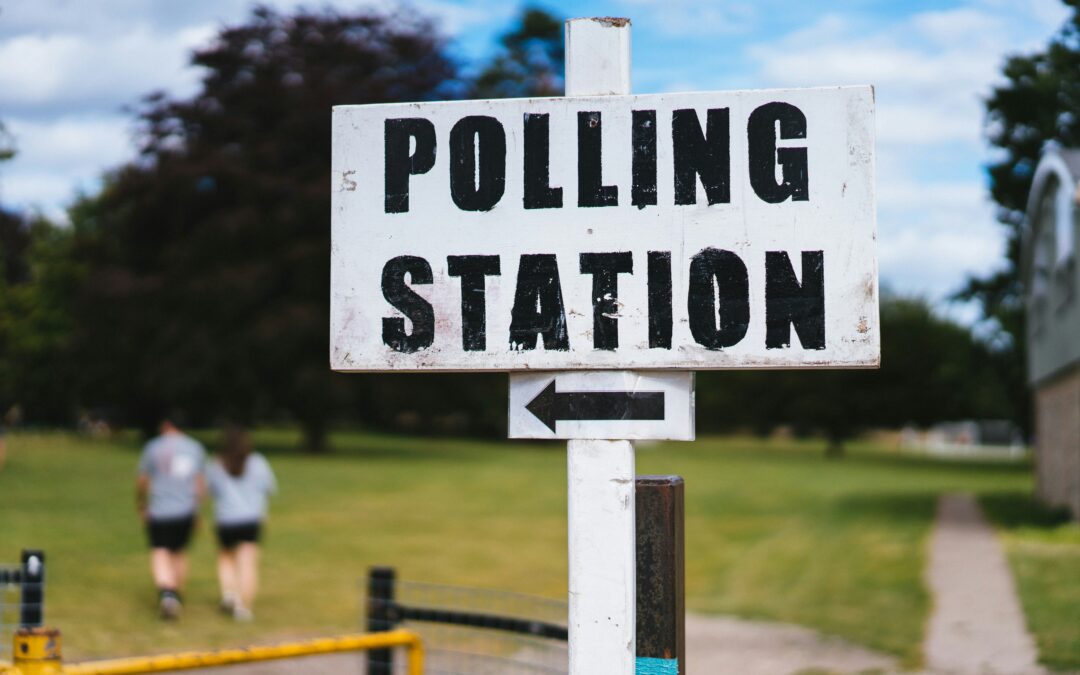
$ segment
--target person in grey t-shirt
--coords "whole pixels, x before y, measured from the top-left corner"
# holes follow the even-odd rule
[[[180,594],[187,578],[189,568],[186,552],[194,527],[199,504],[205,493],[204,467],[206,454],[202,445],[180,431],[171,416],[161,422],[159,435],[145,445],[139,464],[136,489],[138,514],[145,524],[151,549],[151,567],[153,578],[159,593],[159,608],[163,618],[173,619],[178,617],[182,607]]]
[[[268,497],[276,491],[277,487],[275,476],[264,456],[253,451],[249,435],[240,426],[228,426],[225,430],[221,453],[206,466],[206,478],[209,491],[213,498],[216,530],[220,545],[218,560],[218,573],[222,596],[221,609],[240,621],[250,621],[258,583],[258,546],[263,522],[266,518]]]

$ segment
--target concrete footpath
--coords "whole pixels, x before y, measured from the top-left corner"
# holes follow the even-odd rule
[[[724,617],[711,617],[688,615],[686,624],[687,672],[691,674],[712,675],[787,675],[810,672],[835,674],[896,672],[896,658],[803,627],[789,624]]]
[[[687,672],[705,675],[787,675],[803,672],[826,672],[832,674],[876,673],[895,672],[896,658],[803,628],[788,624],[688,614],[686,627]],[[302,672],[306,675],[360,675],[364,674],[363,657],[353,654],[338,655],[199,671],[208,675],[283,675]],[[495,667],[481,668],[474,665],[464,668],[437,652],[431,654],[428,671],[434,675],[467,673],[471,675],[536,675],[542,673],[565,672],[565,667],[553,669],[505,663]],[[523,658],[524,662],[549,663],[553,653],[543,660]]]
[[[932,672],[962,675],[1036,675],[1047,672],[1037,665],[1037,650],[1033,638],[1027,631],[1024,616],[1007,560],[999,540],[985,519],[975,498],[969,495],[951,494],[940,497],[936,523],[930,544],[927,582],[933,597],[933,608],[924,645],[927,669]]]

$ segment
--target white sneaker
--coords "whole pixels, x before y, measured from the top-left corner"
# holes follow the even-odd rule
[[[182,604],[177,596],[170,594],[164,594],[159,601],[159,608],[160,614],[163,619],[170,620],[178,619],[182,610]]]
[[[233,593],[225,593],[219,603],[219,608],[221,612],[227,615],[231,615],[233,614],[238,603],[237,596]]]
[[[238,622],[244,622],[244,623],[253,621],[254,617],[253,612],[249,609],[238,603],[233,607],[233,618]]]

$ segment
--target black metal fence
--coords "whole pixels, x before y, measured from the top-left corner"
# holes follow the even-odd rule
[[[393,568],[372,567],[366,583],[365,621],[368,632],[388,631],[405,624],[421,633],[432,656],[428,672],[448,675],[496,673],[500,675],[567,672],[567,602],[502,591],[474,589],[399,580]],[[676,664],[678,673],[685,673],[684,614],[684,587],[683,480],[676,476],[638,476],[636,481],[637,549],[637,657]],[[10,659],[11,636],[18,627],[43,627],[46,575],[45,554],[39,550],[23,550],[19,564],[0,565],[0,658]],[[395,668],[392,650],[374,650],[367,654],[368,675],[393,675]],[[438,635],[424,628],[433,626],[449,628]]]
[[[370,570],[366,583],[365,619],[367,631],[384,631],[404,626],[422,635],[429,656],[426,669],[428,673],[477,675],[485,673],[512,674],[566,673],[566,644],[568,632],[566,624],[566,602],[517,593],[399,580],[393,568],[377,567]],[[393,652],[378,649],[367,654],[367,675],[390,675],[399,671],[402,663],[395,663]]]
[[[424,637],[426,645],[441,653],[430,661],[428,672],[458,674],[567,673],[567,603],[511,593],[426,584],[398,580],[394,568],[376,567],[369,571],[365,609],[366,630],[374,632],[391,630],[406,623]],[[638,662],[685,675],[684,528],[684,481],[680,476],[638,476],[635,481],[636,535],[636,638]],[[396,672],[392,651],[370,651],[367,658],[368,675],[391,675]],[[423,626],[455,627],[457,632],[434,636]],[[494,639],[492,635],[517,636],[518,642]]]
[[[39,550],[23,550],[19,564],[0,565],[0,657],[11,660],[10,648],[14,631],[21,627],[40,627],[44,624],[45,554]]]

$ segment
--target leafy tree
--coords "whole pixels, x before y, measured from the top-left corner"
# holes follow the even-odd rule
[[[27,223],[19,214],[0,208],[0,417],[15,403],[17,360],[13,358],[11,343],[16,314],[12,303],[11,289],[18,284],[25,281],[28,276],[28,265],[26,259],[26,251],[29,245],[29,235]]]
[[[474,98],[540,97],[562,95],[564,88],[564,49],[563,22],[555,16],[535,7],[527,7],[523,11],[515,27],[500,37],[501,50],[476,78]]]
[[[1026,205],[1035,168],[1044,145],[1052,139],[1067,147],[1080,147],[1080,0],[1063,0],[1075,12],[1043,51],[1028,55],[1015,55],[1008,58],[1003,68],[1004,84],[994,88],[986,103],[986,133],[991,144],[1002,150],[1001,159],[989,166],[992,196],[998,207],[998,219],[1005,229],[1008,240],[1005,266],[987,276],[971,278],[955,297],[977,301],[981,306],[983,315],[998,331],[994,338],[996,353],[994,367],[1008,383],[1017,422],[1030,429],[1030,405],[1024,373],[1025,350],[1023,292],[1020,271],[1021,244]]]
[[[994,354],[965,327],[940,317],[922,300],[884,296],[882,303],[882,365],[880,370],[798,371],[714,373],[700,377],[699,406],[710,414],[698,416],[701,430],[721,430],[747,426],[763,433],[780,424],[789,425],[804,433],[818,432],[829,440],[829,454],[840,455],[843,443],[861,430],[877,427],[895,428],[908,424],[926,426],[940,421],[973,418],[1002,418],[1010,411],[1005,384],[989,366]]]
[[[15,314],[11,299],[11,288],[27,280],[29,273],[26,255],[29,245],[29,225],[20,214],[0,207],[0,416],[13,405],[15,401],[17,362],[12,356],[11,344]],[[0,163],[15,156],[13,140],[4,125],[0,122]]]
[[[73,264],[71,256],[71,231],[42,219],[26,222],[26,246],[23,267],[25,275],[15,283],[0,282],[0,413],[17,403],[31,422],[58,423],[70,421],[75,403],[70,386],[75,370],[70,351],[74,326],[71,314],[72,300],[80,278],[79,268]]]
[[[68,231],[59,228],[42,219],[31,220],[20,213],[0,207],[0,418],[15,405],[20,405],[32,421],[53,422],[69,419],[73,400],[68,387],[70,380],[69,361],[65,358],[71,339],[70,300],[77,279],[70,261],[70,236]],[[0,122],[0,162],[16,156],[14,140]]]
[[[284,15],[258,7],[245,25],[223,29],[209,47],[194,53],[193,63],[205,69],[201,91],[189,100],[174,100],[160,94],[147,98],[140,114],[140,158],[112,174],[100,196],[82,201],[72,212],[77,257],[88,269],[78,302],[79,344],[84,397],[121,406],[144,424],[153,420],[166,405],[181,406],[199,420],[224,415],[245,421],[286,411],[302,425],[309,449],[323,449],[328,420],[337,412],[363,403],[363,380],[330,374],[327,363],[329,313],[330,111],[333,105],[439,99],[463,90],[455,65],[446,57],[443,40],[428,22],[411,16],[370,11],[347,15],[328,10]]]

